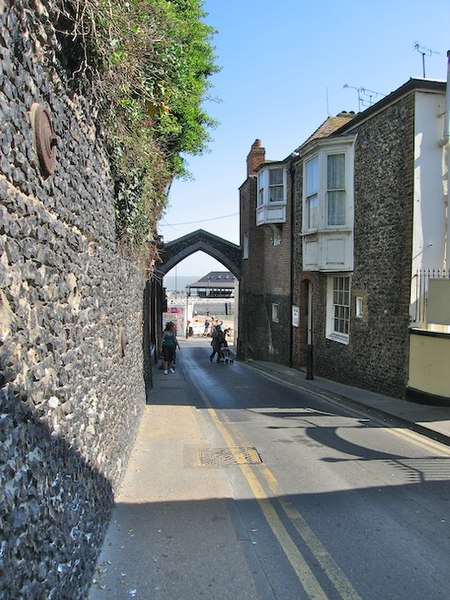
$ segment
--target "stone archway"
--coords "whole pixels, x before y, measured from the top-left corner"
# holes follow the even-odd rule
[[[241,247],[201,229],[191,233],[172,241],[162,244],[159,249],[159,254],[163,262],[158,267],[159,272],[164,275],[184,259],[198,251],[202,251],[220,262],[238,279],[240,279],[241,273]]]
[[[149,328],[149,336],[148,345],[154,348],[159,347],[159,339],[162,329],[162,318],[164,293],[160,276],[164,276],[181,261],[198,251],[204,252],[224,265],[239,281],[241,277],[241,247],[206,231],[200,229],[172,241],[160,244],[158,248],[158,253],[162,262],[158,263],[157,276],[147,283],[148,302],[144,307],[144,320],[146,319],[145,327]],[[153,357],[153,362],[156,362],[156,353]],[[148,385],[151,387],[151,373]]]

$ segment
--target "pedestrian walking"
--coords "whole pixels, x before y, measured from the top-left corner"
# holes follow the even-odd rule
[[[213,351],[210,356],[211,363],[217,353],[217,363],[221,362],[220,361],[221,355],[221,346],[226,343],[224,334],[221,327],[218,324],[214,329],[212,333],[212,337],[211,344]]]
[[[209,321],[206,319],[204,323],[204,328],[203,337],[207,337],[209,333],[209,329],[210,325]]]
[[[173,367],[174,365],[174,360],[176,349],[180,349],[173,324],[174,323],[168,322],[164,330],[162,335],[161,346],[161,352],[163,356],[163,363],[164,373],[166,374],[175,372]]]

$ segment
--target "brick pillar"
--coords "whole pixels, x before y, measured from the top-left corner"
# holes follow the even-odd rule
[[[261,139],[256,139],[251,148],[250,152],[247,157],[247,177],[254,176],[256,168],[265,161],[265,148],[261,147]]]

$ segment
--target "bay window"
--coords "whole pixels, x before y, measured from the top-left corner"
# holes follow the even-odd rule
[[[316,140],[304,158],[303,167],[302,237],[303,243],[302,265],[304,271],[350,271],[353,267],[353,151],[354,135],[344,137],[328,138]]]
[[[256,219],[256,224],[259,225],[282,223],[286,222],[286,175],[285,168],[279,164],[264,165],[258,173],[257,180],[257,196]]]

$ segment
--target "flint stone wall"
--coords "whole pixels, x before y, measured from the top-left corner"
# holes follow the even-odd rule
[[[317,297],[318,304],[314,315],[315,345],[315,369],[318,375],[397,397],[404,397],[406,387],[409,346],[409,296],[412,240],[414,161],[414,94],[409,94],[358,127],[358,135],[355,145],[354,183],[355,203],[354,238],[354,270],[352,276],[352,289],[349,345],[343,345],[326,338],[326,277],[321,277]],[[355,296],[363,297],[363,319],[358,319],[354,315]]]
[[[23,598],[85,598],[111,509],[113,496],[123,474],[145,401],[142,350],[142,307],[144,283],[139,272],[116,253],[113,185],[101,130],[91,117],[93,108],[86,97],[78,96],[68,86],[66,73],[58,58],[54,25],[56,18],[53,2],[18,0],[11,5],[0,2],[0,308],[0,436],[2,447],[0,458],[0,590],[4,600]],[[49,109],[58,141],[56,171],[46,179],[41,176],[33,143],[30,110],[34,102]]]

